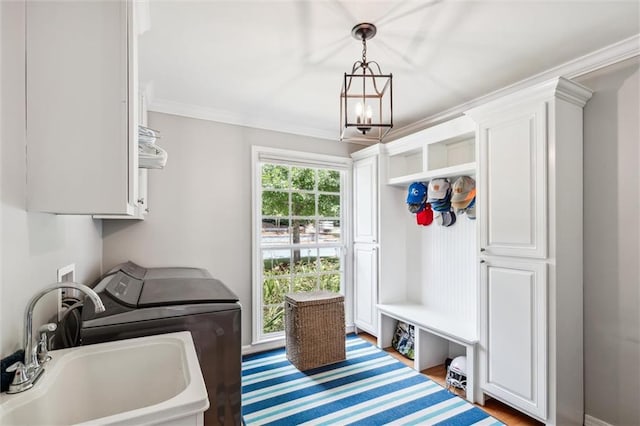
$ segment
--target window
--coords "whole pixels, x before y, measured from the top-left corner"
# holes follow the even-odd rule
[[[306,154],[285,152],[254,148],[255,173],[254,180],[254,287],[254,341],[258,341],[282,336],[284,329],[284,297],[286,293],[325,290],[344,294],[346,232],[347,227],[345,210],[349,175],[349,159],[338,158],[338,162],[332,157]]]

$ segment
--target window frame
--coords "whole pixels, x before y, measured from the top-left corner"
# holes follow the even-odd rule
[[[284,338],[284,333],[264,333],[262,321],[263,297],[263,269],[261,236],[262,228],[262,164],[267,163],[303,168],[307,167],[336,170],[341,172],[341,192],[342,196],[340,205],[341,213],[341,244],[331,244],[326,247],[339,246],[341,250],[342,278],[341,292],[345,297],[345,306],[350,306],[352,293],[351,284],[352,264],[350,252],[352,229],[352,158],[324,154],[320,154],[259,146],[252,146],[252,251],[252,282],[251,286],[252,294],[252,344],[263,343]],[[292,243],[278,247],[284,249],[291,249]],[[323,245],[316,242],[312,246],[316,248]],[[307,245],[301,243],[298,247],[304,249]],[[318,190],[318,195],[324,192]]]

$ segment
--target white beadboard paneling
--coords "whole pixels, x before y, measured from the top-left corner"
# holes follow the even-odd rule
[[[463,214],[458,216],[456,223],[449,227],[440,226],[435,222],[426,227],[411,224],[419,238],[417,240],[419,245],[414,251],[420,255],[420,275],[412,275],[420,278],[420,282],[410,288],[409,300],[418,300],[431,310],[448,315],[460,321],[476,322],[477,295],[476,221],[469,219]]]

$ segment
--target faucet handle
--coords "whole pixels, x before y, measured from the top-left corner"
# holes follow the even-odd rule
[[[26,365],[22,361],[18,361],[6,368],[6,372],[15,372],[14,379],[13,377],[12,385],[20,385],[28,381],[28,370]]]
[[[54,332],[57,328],[57,324],[53,323],[48,323],[43,325],[38,329],[38,333],[42,334],[43,333],[50,332]]]
[[[6,368],[6,372],[15,372],[12,383],[9,385],[8,394],[15,394],[31,388],[36,381],[45,370],[39,366],[26,366],[23,362],[19,361]]]
[[[41,365],[51,360],[51,356],[48,355],[48,332],[52,332],[57,329],[57,325],[54,323],[47,323],[42,326],[37,330],[40,335],[40,339],[37,346],[37,357],[39,365]]]
[[[21,371],[26,370],[26,367],[22,361],[17,361],[6,368],[5,372],[15,372],[17,373]]]

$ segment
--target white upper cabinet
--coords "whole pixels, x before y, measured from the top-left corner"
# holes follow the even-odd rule
[[[378,155],[360,159],[355,159],[353,166],[354,194],[353,193],[354,205],[354,242],[359,243],[376,243],[378,239],[378,188],[377,184],[378,178]]]
[[[479,128],[479,144],[480,170],[478,182],[478,192],[482,198],[480,220],[480,248],[488,255],[496,255],[522,257],[545,258],[547,253],[546,168],[546,103],[531,103],[515,109],[510,109],[481,121]]]
[[[138,204],[137,103],[137,58],[133,6],[130,1],[53,1],[27,2],[27,173],[29,210],[66,214],[133,215]]]

